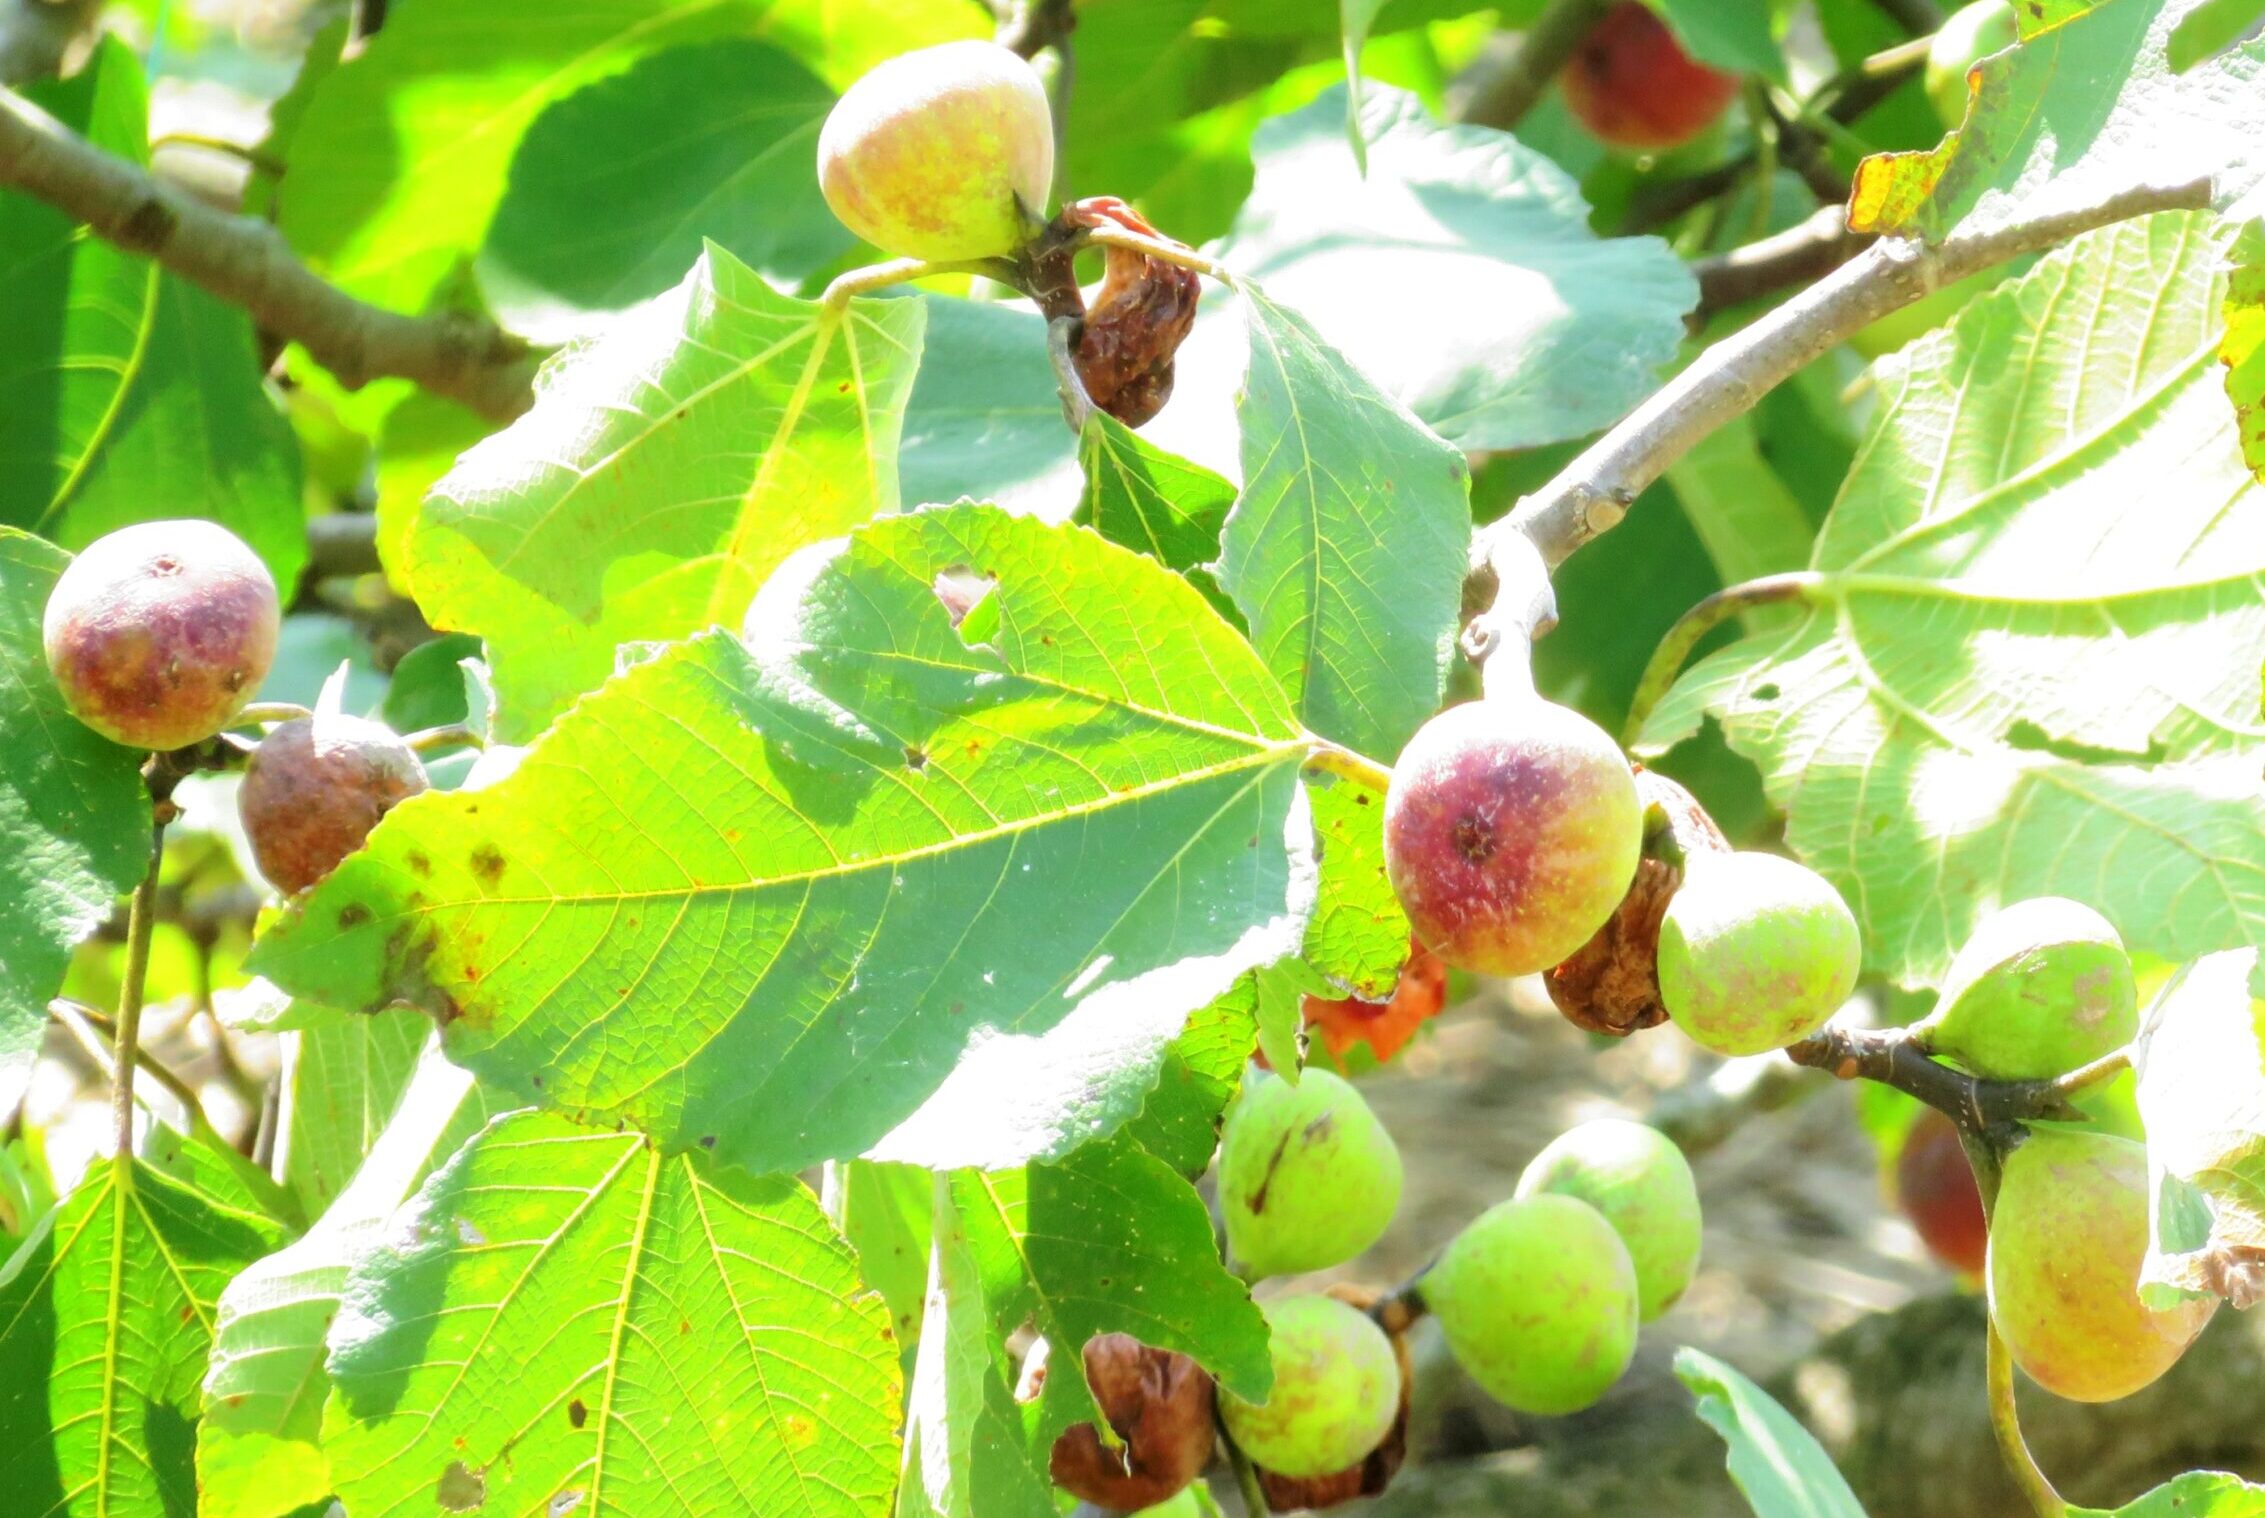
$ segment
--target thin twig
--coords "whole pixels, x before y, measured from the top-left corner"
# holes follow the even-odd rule
[[[1932,1059],[1908,1028],[1875,1029],[1830,1025],[1787,1047],[1786,1055],[1798,1065],[1825,1071],[1844,1081],[1861,1077],[1901,1090],[1953,1118],[1964,1132],[1980,1134],[2033,1118],[2081,1120],[2083,1115],[2069,1104],[2073,1093],[2057,1080],[1997,1081],[1970,1076]]]
[[[1870,236],[1849,231],[1841,203],[1826,204],[1797,225],[1718,255],[1694,261],[1691,268],[1700,286],[1700,300],[1691,318],[1693,325],[1703,325],[1710,316],[1795,285],[1811,283],[1843,264],[1872,242]]]
[[[1245,1507],[1247,1518],[1270,1518],[1271,1511],[1254,1464],[1220,1423],[1218,1439],[1225,1450]]]
[[[1503,63],[1481,76],[1457,113],[1463,122],[1505,130],[1513,130],[1544,94],[1595,25],[1611,7],[1612,0],[1554,0],[1522,34],[1516,50]]]
[[[1692,652],[1712,630],[1753,608],[1798,600],[1815,593],[1824,585],[1824,576],[1808,571],[1795,571],[1744,582],[1713,593],[1687,610],[1664,635],[1645,666],[1631,700],[1623,735],[1624,743],[1632,747],[1658,701],[1666,695]]]
[[[1309,771],[1328,774],[1379,794],[1388,791],[1392,777],[1391,769],[1354,751],[1317,738],[1306,756],[1303,768]]]
[[[131,1159],[134,1146],[134,1074],[139,1061],[139,1035],[165,832],[173,811],[169,795],[156,797],[149,858],[144,875],[133,893],[116,1025],[113,1085],[113,1114],[117,1156],[121,1163]]]
[[[2020,1429],[2012,1364],[2009,1350],[1993,1317],[1987,1327],[1986,1371],[1990,1420],[2006,1466],[2037,1518],[2066,1518],[2069,1508],[2035,1460]]]
[[[1935,248],[1908,237],[1883,238],[1821,281],[1710,348],[1538,492],[1480,534],[1479,556],[1491,563],[1493,539],[1523,532],[1552,567],[1620,521],[1639,493],[1703,438],[1756,405],[1769,391],[1863,327],[1955,281],[2024,254],[2040,251],[2092,229],[2157,211],[2207,206],[2211,190],[2207,180],[2176,187],[2144,186],[2002,229],[1951,237]]]
[[[116,1078],[117,1061],[114,1046],[104,1040],[115,1035],[116,1021],[111,1015],[60,996],[49,1003],[49,1014],[69,1031],[87,1053]],[[149,1075],[184,1108],[193,1126],[204,1122],[200,1099],[182,1077],[143,1048],[136,1047],[135,1058],[136,1070]]]
[[[277,230],[262,219],[223,212],[84,140],[40,108],[12,92],[0,90],[0,188],[18,189],[85,223],[102,239],[144,256],[248,313],[260,327],[300,343],[349,390],[381,376],[399,376],[496,420],[509,420],[531,404],[533,359],[526,345],[483,318],[457,312],[414,318],[368,305],[325,282],[297,260]]]

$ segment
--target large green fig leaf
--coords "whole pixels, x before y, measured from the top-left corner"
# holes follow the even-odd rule
[[[2084,8],[2015,7],[2026,35],[2019,46],[1978,64],[1980,82],[1961,127],[1931,151],[1876,155],[1860,164],[1850,205],[1850,225],[1860,231],[1915,234],[1934,242],[1953,233],[1982,234],[2090,206],[2130,192],[2209,181],[2214,205],[2236,207],[2256,194],[2265,166],[2254,146],[2265,127],[2265,42],[2252,41],[2181,71],[2175,62],[2181,25],[2213,0],[2107,0]]]
[[[94,733],[69,714],[46,664],[41,628],[45,602],[70,556],[35,536],[0,525],[0,754],[7,756],[0,766],[0,1058],[36,1051],[47,1022],[48,1001],[61,989],[71,948],[108,915],[115,901],[139,882],[150,857],[148,796],[138,772],[141,756]]]
[[[429,1041],[361,1167],[305,1236],[243,1269],[220,1295],[204,1389],[206,1413],[196,1432],[201,1518],[277,1518],[330,1496],[334,1485],[329,1459],[321,1443],[322,1412],[328,1389],[325,1337],[339,1306],[350,1267],[379,1242],[396,1209],[492,1115],[484,1096],[467,1072],[447,1063]],[[359,1022],[415,1027],[421,1020],[398,1014]]]
[[[732,255],[712,245],[684,282],[545,374],[533,411],[468,452],[434,488],[409,531],[407,573],[422,608],[437,625],[481,634],[487,642],[499,699],[498,736],[524,742],[574,699],[612,674],[621,642],[679,638],[708,626],[736,624],[763,578],[792,551],[897,507],[896,434],[920,349],[924,305],[914,300],[858,301],[838,310],[780,295]]]
[[[120,526],[150,519],[206,516],[228,525],[260,554],[288,595],[307,557],[298,448],[288,423],[264,386],[250,318],[146,259],[92,236],[68,217],[26,194],[0,194],[0,523],[21,526],[75,549]],[[32,98],[99,147],[138,165],[148,162],[148,92],[141,62],[112,37],[73,78],[32,88]]]
[[[424,1185],[389,1241],[355,1261],[329,1341],[332,1388],[322,1433],[340,1498],[358,1518],[454,1511],[631,1513],[662,1518],[732,1518],[751,1513],[880,1518],[894,1489],[900,1380],[885,1307],[858,1281],[854,1258],[806,1189],[790,1177],[755,1178],[696,1156],[665,1157],[637,1133],[593,1132],[546,1113],[499,1117]]]
[[[2188,1295],[2217,1294],[2246,1309],[2265,1297],[2265,1003],[2251,989],[2258,954],[2249,949],[2207,956],[2188,968],[2152,1008],[2134,1053],[2139,1109],[2144,1121],[2151,1174],[2151,1248],[2141,1277],[2143,1294],[2162,1302]]]
[[[361,1016],[308,1008],[301,1026],[282,1035],[276,1172],[308,1218],[322,1216],[348,1184],[386,1126],[419,1061],[430,1026],[415,1016]]]
[[[1307,739],[1251,648],[1179,577],[1090,533],[971,504],[885,519],[782,570],[751,609],[747,642],[711,633],[634,668],[562,719],[510,778],[477,795],[413,797],[261,944],[261,973],[325,1004],[368,1009],[407,999],[440,1016],[451,1055],[515,1096],[645,1128],[670,1149],[696,1145],[761,1172],[863,1153],[945,1168],[998,1168],[1065,1153],[1137,1112],[1180,1025],[1248,969],[1294,952],[1313,896],[1309,831],[1297,778]]]
[[[1245,615],[1252,641],[1313,732],[1363,754],[1388,761],[1438,705],[1457,624],[1470,535],[1467,467],[1460,451],[1445,443],[1319,338],[1304,318],[1243,286],[1251,353],[1241,409],[1243,491],[1225,522],[1218,581]]]
[[[285,1231],[264,1213],[227,1164],[200,1144],[188,1143],[164,1172],[141,1160],[98,1159],[68,1198],[38,1226],[0,1270],[0,1487],[13,1511],[85,1518],[175,1518],[196,1508],[193,1448],[217,1299],[232,1276],[282,1243]]]
[[[2180,959],[2265,938],[2265,798],[2255,781],[2265,751],[2257,679],[2265,643],[2265,497],[2245,466],[2216,367],[2221,279],[2209,219],[2179,212],[2095,232],[1971,304],[1953,326],[1878,364],[1879,414],[1819,537],[1800,617],[1784,629],[1746,638],[1693,668],[1646,726],[1643,748],[1656,753],[1716,714],[1732,746],[1759,764],[1796,850],[1835,881],[1862,918],[1869,963],[1903,983],[1932,983],[1981,914],[2029,895],[2066,894],[2102,909],[2133,947]]]
[[[982,30],[981,13],[944,0],[593,0],[566,8],[546,0],[421,0],[401,6],[357,54],[325,73],[304,101],[277,196],[281,227],[292,246],[356,295],[397,309],[421,310],[487,236],[522,138],[551,104],[669,47],[759,33],[793,53],[838,89],[893,52]]]

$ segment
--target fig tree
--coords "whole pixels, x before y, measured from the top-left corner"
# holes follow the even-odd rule
[[[1640,152],[1664,150],[1692,141],[1714,123],[1738,94],[1738,79],[1690,59],[1664,21],[1640,0],[1622,0],[1605,13],[1576,49],[1559,80],[1566,106],[1581,124],[1609,146]]]
[[[2091,908],[2062,897],[2039,897],[2010,905],[1983,921],[1953,959],[1935,1010],[1918,1029],[1929,1050],[1989,1079],[2039,1079],[2055,1077],[2122,1047],[2137,1034],[2137,991],[2131,964],[2115,928]]]
[[[1082,1354],[1084,1373],[1098,1408],[1122,1443],[1116,1450],[1105,1446],[1093,1424],[1078,1424],[1059,1436],[1050,1452],[1049,1471],[1054,1483],[1083,1500],[1113,1511],[1135,1511],[1166,1501],[1195,1479],[1207,1464],[1214,1444],[1214,1384],[1212,1378],[1187,1356],[1146,1346],[1123,1333],[1108,1333],[1089,1339]]]
[[[1385,850],[1388,875],[1418,939],[1451,966],[1504,977],[1546,970],[1582,947],[1618,907],[1636,872],[1644,822],[1632,772],[1614,740],[1582,715],[1537,697],[1458,704],[1432,718],[1410,739],[1395,768],[1385,807]]]
[[[1516,1410],[1536,1414],[1567,1414],[1592,1405],[1626,1371],[1635,1351],[1641,1302],[1635,1266],[1619,1234],[1598,1210],[1576,1197],[1545,1193],[1500,1203],[1479,1216],[1456,1238],[1421,1280],[1420,1294],[1439,1322],[1454,1358],[1491,1397]]]
[[[1594,1207],[1614,1228],[1628,1252],[1636,1275],[1640,1320],[1649,1323],[1678,1301],[1695,1273],[1701,1247],[1701,1213],[1695,1180],[1683,1153],[1665,1134],[1643,1124],[1615,1118],[1580,1123],[1546,1146],[1523,1171],[1514,1195],[1521,1199],[1550,1193],[1576,1198]]]
[[[261,873],[281,893],[294,895],[326,877],[347,855],[360,848],[381,817],[400,800],[427,789],[427,775],[415,752],[387,727],[373,721],[336,714],[319,714],[282,723],[267,734],[250,756],[238,797],[239,814]]]
[[[1989,1233],[1979,1189],[1954,1122],[1942,1113],[1931,1108],[1922,1113],[1905,1136],[1895,1164],[1896,1202],[1934,1258],[1947,1268],[1972,1281],[1982,1276]]]
[[[841,221],[860,237],[891,254],[949,261],[1012,256],[1039,225],[1052,181],[1054,154],[1050,109],[1044,85],[1027,61],[1005,47],[984,41],[957,41],[906,53],[878,65],[846,90],[821,129],[817,169],[824,198]]]
[[[215,735],[249,702],[272,662],[279,628],[278,589],[262,561],[235,535],[209,520],[161,520],[124,527],[89,544],[60,575],[46,603],[43,628],[45,656],[67,706],[87,726],[122,745],[161,752],[197,743]]]
[[[1694,854],[1688,861],[1684,879],[1662,917],[1657,962],[1661,999],[1673,1021],[1697,1043],[1720,1054],[1751,1055],[1783,1047],[1818,1029],[1851,994],[1861,965],[1861,944],[1856,922],[1840,895],[1820,876],[1790,859],[1763,853]]]
[[[1253,1277],[1331,1268],[1361,1253],[1383,1235],[1397,1209],[1403,1177],[1398,1148],[1355,1087],[1330,1071],[1309,1068],[1295,1085],[1275,1075],[1255,1071],[1224,1123],[1218,1167],[1218,1190],[1229,1252]]]
[[[1937,31],[1930,44],[1924,71],[1925,90],[1944,126],[1957,127],[1963,122],[1969,98],[1968,74],[1980,59],[2015,45],[2019,37],[2013,7],[2005,0],[1977,0],[1952,14]]]
[[[2037,1129],[2007,1157],[1990,1229],[1987,1262],[1989,1309],[2016,1363],[2047,1391],[2076,1402],[2103,1402],[2129,1395],[2154,1381],[2175,1362],[2212,1315],[2217,1299],[2204,1297],[2159,1310],[2144,1305],[2136,1289],[2149,1238],[2147,1162],[2144,1146],[2122,1138],[2078,1130]]]
[[[1361,1460],[1384,1439],[1396,1415],[1401,1393],[1399,1364],[1387,1335],[1364,1312],[1327,1296],[1305,1295],[1269,1302],[1262,1307],[1271,1332],[1272,1392],[1264,1403],[1249,1403],[1223,1387],[1219,1396],[1222,1421],[1238,1446],[1257,1464],[1288,1477],[1319,1477],[1339,1471]]]

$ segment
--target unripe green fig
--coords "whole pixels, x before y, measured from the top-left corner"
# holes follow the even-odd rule
[[[1546,1146],[1523,1171],[1514,1195],[1521,1199],[1550,1193],[1577,1198],[1595,1208],[1613,1227],[1629,1254],[1636,1276],[1640,1321],[1649,1322],[1666,1312],[1682,1295],[1694,1275],[1701,1250],[1702,1222],[1696,1183],[1685,1156],[1668,1136],[1644,1124],[1618,1119],[1601,1119],[1577,1125]]]
[[[1662,1003],[1677,1026],[1701,1046],[1726,1055],[1752,1055],[1784,1047],[1821,1027],[1852,993],[1861,964],[1861,941],[1855,920],[1836,890],[1818,874],[1791,860],[1760,852],[1691,855],[1684,880],[1664,914],[1659,938],[1658,969]]]
[[[1423,1278],[1419,1288],[1457,1361],[1492,1398],[1520,1412],[1555,1415],[1574,1412],[1594,1404],[1625,1372],[1634,1354],[1641,1308],[1635,1266],[1619,1234],[1597,1209],[1575,1197],[1546,1193],[1500,1203],[1479,1216],[1454,1240]]]
[[[960,41],[917,50],[883,62],[852,85],[831,111],[820,133],[817,164],[822,193],[838,218],[860,237],[889,253],[930,260],[954,261],[1009,256],[1023,246],[1043,214],[1053,174],[1054,148],[1050,110],[1044,85],[1030,64],[1009,49],[987,41]]]
[[[1230,1255],[1253,1277],[1330,1268],[1359,1255],[1384,1234],[1397,1208],[1403,1181],[1402,1163],[1393,1140],[1353,1084],[1329,1071],[1308,1068],[1295,1085],[1276,1075],[1255,1072],[1224,1122],[1218,1168],[1218,1189]]]
[[[285,896],[307,889],[329,874],[347,855],[361,848],[372,828],[395,803],[429,788],[426,772],[417,756],[399,736],[380,723],[332,712],[282,723],[267,734],[251,754],[238,795],[238,811],[261,874]]]
[[[1929,48],[1924,74],[1925,90],[1944,126],[1957,127],[1963,122],[1968,102],[1968,73],[1980,59],[2015,45],[2019,39],[2015,13],[2007,0],[1977,0],[1952,14],[1936,32]]]
[[[1582,947],[1618,907],[1637,870],[1644,822],[1633,774],[1618,746],[1600,727],[1568,708],[1532,696],[1461,703],[1433,717],[1410,740],[1396,764],[1385,804],[1385,852],[1389,878],[1419,940],[1451,966],[1508,977],[1549,969]]]
[[[2066,898],[2040,897],[2009,905],[1983,921],[1953,959],[1936,1007],[1917,1032],[1930,1050],[1987,1079],[2042,1079],[2056,1077],[2124,1046],[2137,1034],[2137,994],[2132,965],[2113,926],[2091,908]]]
[[[1270,1328],[1274,1385],[1265,1403],[1249,1403],[1223,1387],[1218,1394],[1222,1419],[1235,1443],[1257,1464],[1289,1477],[1317,1477],[1337,1472],[1360,1461],[1384,1439],[1396,1415],[1401,1394],[1399,1365],[1387,1335],[1364,1312],[1328,1296],[1304,1295],[1277,1300],[1262,1306]]]
[[[2046,1390],[2071,1401],[2102,1402],[2127,1396],[2153,1382],[2173,1365],[2213,1314],[2216,1298],[2194,1299],[2160,1311],[2147,1307],[2138,1297],[2137,1284],[2149,1241],[2147,1164],[2144,1146],[2126,1139],[2078,1130],[2037,1129],[2005,1160],[1986,1253],[1989,1309],[2016,1363]]]
[[[47,662],[68,707],[87,726],[118,743],[155,752],[184,747],[214,736],[249,702],[273,659],[281,617],[277,589],[265,565],[238,537],[213,522],[191,519],[144,522],[109,533],[84,549],[58,578],[46,605],[42,632]]]

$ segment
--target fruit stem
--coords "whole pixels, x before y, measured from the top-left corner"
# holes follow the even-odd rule
[[[1353,751],[1316,736],[1304,762],[1304,768],[1309,771],[1328,774],[1381,795],[1388,790],[1392,779],[1392,769]]]
[[[1218,1437],[1233,1470],[1248,1518],[1270,1518],[1271,1512],[1254,1465],[1221,1423],[1218,1427]]]
[[[2035,1461],[2019,1425],[2012,1364],[2008,1348],[1993,1319],[1987,1329],[1987,1376],[1990,1418],[2007,1468],[2038,1518],[2066,1518],[2069,1508]]]
[[[1704,598],[1681,616],[1662,638],[1643,671],[1633,697],[1623,734],[1623,744],[1633,746],[1650,714],[1671,687],[1687,659],[1710,631],[1753,607],[1800,600],[1819,594],[1825,578],[1809,570],[1759,578],[1726,588]]]
[[[2053,1081],[2054,1086],[2064,1099],[2073,1096],[2130,1068],[2132,1061],[2131,1047],[2127,1045],[2062,1075]]]
[[[133,1152],[134,1074],[140,1059],[139,1035],[166,827],[176,812],[170,799],[171,781],[157,778],[154,759],[146,770],[153,793],[153,817],[149,861],[143,877],[131,897],[124,965],[116,1023],[113,1111],[118,1159],[129,1160]]]
[[[1086,228],[1076,240],[1076,246],[1094,246],[1138,252],[1164,263],[1192,270],[1229,286],[1235,283],[1234,276],[1225,266],[1184,245],[1145,236],[1115,225]]]
[[[403,737],[403,743],[413,751],[422,754],[436,749],[466,747],[484,750],[487,745],[485,738],[465,724],[450,724],[416,731]]]
[[[293,720],[312,719],[313,713],[307,708],[290,702],[255,702],[243,707],[229,723],[230,729],[279,724]]]
[[[819,300],[826,313],[838,315],[852,299],[891,286],[934,275],[958,273],[979,274],[1011,287],[1017,283],[1012,264],[1002,258],[959,261],[928,261],[904,257],[847,271],[830,282]]]
[[[1481,673],[1483,694],[1491,700],[1533,694],[1531,644],[1557,625],[1557,606],[1547,564],[1533,542],[1522,533],[1508,532],[1474,539],[1472,572],[1466,583],[1466,609],[1473,608],[1472,591],[1479,591],[1486,603],[1469,618],[1461,638],[1464,655]]]

